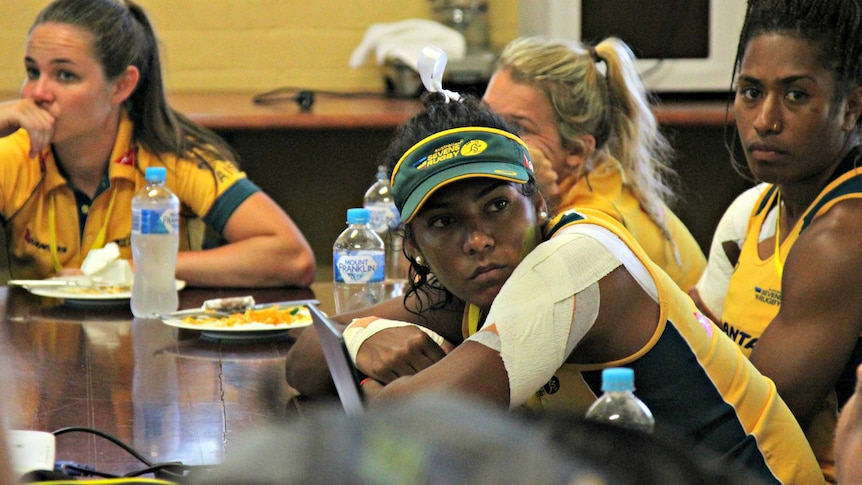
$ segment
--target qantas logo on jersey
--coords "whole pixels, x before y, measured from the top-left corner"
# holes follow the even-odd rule
[[[733,327],[726,322],[723,322],[722,327],[723,331],[739,346],[744,349],[753,349],[758,339],[747,333]]]
[[[131,149],[123,155],[113,162],[120,165],[129,166],[134,166],[135,162],[135,150]]]

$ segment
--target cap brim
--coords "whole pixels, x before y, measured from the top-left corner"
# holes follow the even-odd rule
[[[486,162],[473,162],[466,164],[453,166],[434,174],[415,188],[408,196],[401,211],[402,222],[407,223],[413,218],[422,206],[438,189],[454,182],[466,179],[479,177],[486,178],[493,178],[522,184],[527,182],[530,176],[527,169],[510,163],[503,163],[492,161]]]

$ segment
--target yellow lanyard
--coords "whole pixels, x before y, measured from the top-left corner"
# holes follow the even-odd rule
[[[55,194],[52,192],[49,199],[48,216],[49,214],[49,246],[53,264],[56,273],[58,273],[63,269],[58,257],[56,227],[56,209]],[[103,247],[105,243],[107,230],[114,206],[117,189],[116,187],[110,186],[111,196],[108,207],[105,214],[104,221],[90,249],[99,249]],[[113,162],[125,165],[134,165],[135,161],[135,150],[131,149],[118,159]],[[44,159],[41,159],[44,167]]]
[[[778,275],[780,279],[783,277],[783,264],[780,257],[780,229],[781,205],[780,192],[778,192],[776,200],[777,207],[776,209],[775,244],[774,259]]]

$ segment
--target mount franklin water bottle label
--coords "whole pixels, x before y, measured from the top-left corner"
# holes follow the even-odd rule
[[[335,272],[334,270],[336,283],[345,283],[349,284],[366,283],[378,283],[384,281],[385,254],[379,251],[360,250],[347,253],[334,253]]]
[[[133,232],[141,234],[173,234],[178,233],[179,225],[179,215],[178,211],[171,209],[160,211],[148,209],[132,210],[132,224]]]
[[[370,228],[379,234],[395,228],[400,224],[400,215],[394,203],[373,203],[366,204],[365,208],[369,210],[370,217],[369,224]]]

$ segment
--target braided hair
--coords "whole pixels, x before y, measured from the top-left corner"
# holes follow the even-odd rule
[[[851,89],[862,84],[862,0],[749,0],[745,19],[739,39],[734,67],[734,80],[740,68],[745,51],[751,41],[758,36],[771,33],[791,36],[808,41],[818,49],[819,58],[823,66],[835,73],[836,88],[832,98],[836,101],[843,99]],[[742,175],[751,178],[747,165],[736,160],[733,156],[733,150],[729,147],[734,168]],[[856,123],[858,129],[862,117]]]
[[[739,68],[744,53],[749,43],[754,37],[767,33],[779,33],[809,40],[820,48],[820,59],[824,66],[835,71],[837,81],[836,98],[841,99],[851,87],[862,83],[862,3],[858,0],[749,0],[748,9],[741,33],[737,51],[735,67]]]

